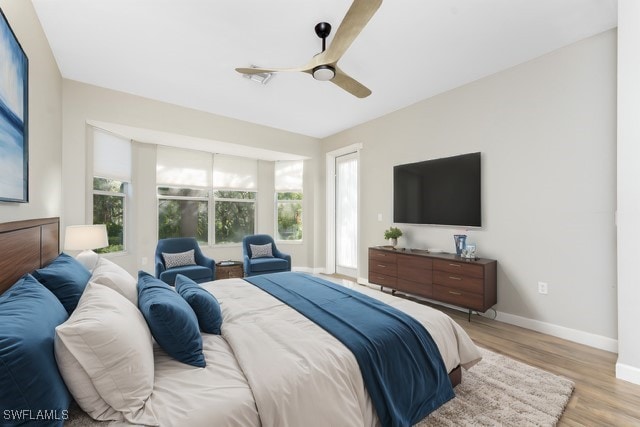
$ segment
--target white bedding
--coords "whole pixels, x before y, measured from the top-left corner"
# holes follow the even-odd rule
[[[149,402],[162,426],[303,426],[351,425],[374,426],[379,423],[354,356],[345,346],[314,323],[273,297],[241,279],[228,279],[202,284],[219,300],[223,315],[222,336],[203,334],[206,368],[195,368],[175,361],[160,349],[155,349],[155,378],[154,389]],[[448,371],[459,365],[468,368],[482,359],[479,351],[461,327],[441,312],[413,302],[388,295],[366,287],[356,286],[356,290],[381,300],[413,316],[427,328],[439,348]]]
[[[268,426],[378,425],[378,420],[363,382],[356,359],[344,345],[313,322],[273,297],[241,279],[229,279],[203,285],[220,300],[223,316],[222,335],[229,343],[252,389],[262,424]],[[463,329],[449,317],[438,311],[413,302],[388,295],[366,287],[356,286],[356,290],[381,300],[413,316],[429,330],[443,357],[448,372],[459,365],[468,368],[480,360],[480,353]]]

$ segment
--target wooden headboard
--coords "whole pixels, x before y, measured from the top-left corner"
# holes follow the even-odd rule
[[[59,217],[37,219],[0,223],[0,264],[0,295],[12,285],[23,275],[46,265],[59,255]]]

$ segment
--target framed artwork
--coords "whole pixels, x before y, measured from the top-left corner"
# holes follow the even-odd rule
[[[0,10],[0,202],[28,202],[28,59],[25,53],[12,30],[2,10]]]

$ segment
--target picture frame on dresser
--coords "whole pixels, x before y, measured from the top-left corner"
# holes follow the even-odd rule
[[[4,171],[0,177],[0,202],[28,203],[29,198],[28,184],[29,179],[28,166],[29,162],[28,135],[28,58],[11,27],[4,13],[0,8],[0,62],[4,71],[0,75],[0,170]]]

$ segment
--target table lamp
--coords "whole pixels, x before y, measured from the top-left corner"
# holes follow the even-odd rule
[[[96,264],[99,256],[92,250],[109,246],[106,225],[102,224],[94,225],[81,225],[67,226],[65,232],[65,239],[64,250],[78,250],[82,251],[75,258],[88,269],[92,271]]]

